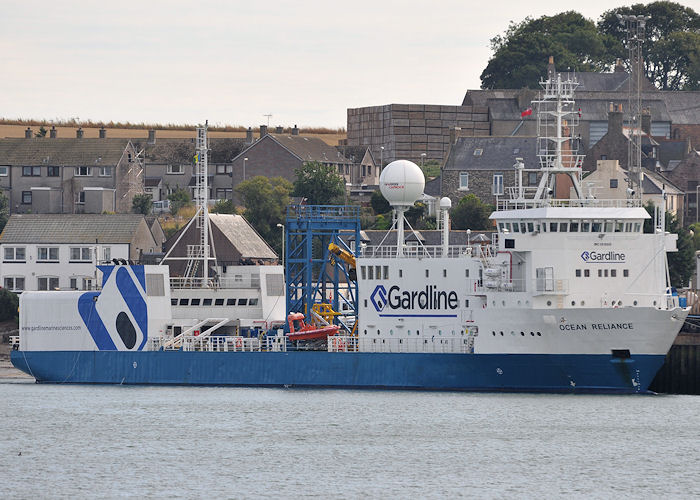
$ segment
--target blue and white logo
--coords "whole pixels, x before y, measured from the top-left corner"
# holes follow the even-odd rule
[[[590,258],[590,254],[588,251],[584,251],[581,255],[581,259],[582,258],[584,262],[588,262]]]
[[[375,288],[370,297],[370,299],[377,312],[381,312],[387,304],[387,291],[383,285],[379,285],[375,287]]]

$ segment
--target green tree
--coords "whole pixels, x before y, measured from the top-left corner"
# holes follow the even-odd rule
[[[3,194],[5,193],[0,193],[0,234],[3,230],[9,218],[9,202],[8,198]]]
[[[391,207],[388,201],[385,199],[380,190],[378,190],[373,192],[370,200],[370,204],[373,210],[375,215],[385,214],[391,210]]]
[[[683,228],[676,217],[670,213],[666,211],[665,222],[665,230],[678,235],[677,244],[677,252],[669,252],[667,256],[671,285],[679,288],[688,286],[690,278],[695,270],[695,259],[693,238],[687,228]],[[654,220],[655,206],[652,201],[645,203],[644,207],[652,218],[644,221],[644,233],[650,233],[654,232]]]
[[[452,229],[488,230],[493,227],[489,217],[494,208],[489,205],[482,203],[473,193],[461,198],[456,206],[451,209],[450,214],[452,221]]]
[[[222,199],[217,201],[211,210],[212,213],[227,214],[236,214],[237,212],[236,208],[232,200],[228,199]]]
[[[307,199],[307,204],[313,205],[344,204],[345,188],[345,181],[336,171],[332,165],[325,165],[318,162],[305,162],[300,169],[295,170],[296,176],[293,186],[292,196],[303,197]]]
[[[569,11],[551,16],[543,16],[537,19],[527,18],[519,23],[511,23],[506,32],[491,39],[491,48],[494,53],[481,75],[482,88],[539,88],[539,80],[546,75],[548,60],[548,56],[553,56],[558,68],[579,71],[600,71],[609,67],[615,61],[610,49],[616,42],[612,36],[599,33],[594,23],[576,12]]]
[[[189,194],[187,190],[182,188],[177,187],[168,197],[169,202],[170,200],[170,210],[171,214],[176,215],[182,207],[186,206],[191,205],[191,199]]]
[[[611,53],[626,61],[628,54],[625,44],[626,36],[625,27],[619,22],[617,15],[633,14],[650,16],[645,28],[645,40],[642,46],[645,76],[661,90],[689,90],[698,89],[700,73],[700,15],[692,9],[673,2],[665,1],[658,1],[647,4],[635,4],[629,7],[619,7],[605,12],[598,23],[598,29],[601,34],[613,37],[617,42],[611,46]]]
[[[290,192],[292,191],[292,184],[282,177],[269,178],[262,176],[256,176],[239,184],[236,189],[242,198],[245,209],[243,214],[246,219],[267,242],[279,253],[281,252],[282,232],[276,225],[284,222],[286,208],[289,203]]]
[[[153,204],[151,195],[147,194],[138,194],[133,197],[132,203],[132,212],[138,214],[149,215],[151,212]]]
[[[36,137],[43,138],[45,137],[48,132],[46,128],[42,125],[39,130],[37,134],[36,132]]]
[[[5,321],[18,318],[18,297],[16,294],[5,288],[0,288],[0,321]]]

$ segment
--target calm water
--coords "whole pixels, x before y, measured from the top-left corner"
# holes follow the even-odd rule
[[[260,497],[475,497],[484,498],[587,497],[700,497],[700,396],[575,396],[262,389],[59,386],[0,380],[0,498],[73,497],[118,497],[122,496],[247,498]]]

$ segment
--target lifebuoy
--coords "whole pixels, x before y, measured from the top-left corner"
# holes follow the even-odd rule
[[[235,339],[235,347],[238,348],[242,348],[243,342],[241,338],[239,337]]]

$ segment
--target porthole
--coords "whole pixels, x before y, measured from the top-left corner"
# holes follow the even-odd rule
[[[539,332],[535,332],[537,333],[537,336],[541,336],[541,332],[537,331]]]
[[[420,331],[418,330],[416,330],[416,335],[419,335],[420,333]]]
[[[439,336],[442,336],[442,332],[440,329],[439,334]]]
[[[531,330],[530,335],[534,337],[535,336],[534,331],[533,333]]]
[[[622,301],[618,301],[618,307],[622,307]]]
[[[612,300],[614,301],[611,301],[611,306],[615,307],[614,306],[616,305],[616,301]]]
[[[390,335],[393,336],[393,329],[390,329]]]
[[[380,335],[380,331],[378,328],[377,333],[379,335]]]
[[[653,301],[653,306],[656,306],[657,304],[656,300]]]
[[[575,306],[576,303],[574,302],[576,301],[572,301],[571,304],[573,306]]]
[[[585,301],[582,300],[580,304],[581,306],[585,306]]]
[[[518,300],[517,304],[520,305],[521,305],[521,300]]]
[[[635,300],[633,303],[634,306],[637,306],[638,305],[638,301]]]
[[[494,331],[492,331],[492,335],[495,336],[496,336],[496,332]]]
[[[367,335],[367,331],[365,328],[364,333],[364,335]]]
[[[506,305],[506,301],[504,300],[502,300],[501,303],[502,304],[505,306]]]
[[[495,304],[495,299],[493,302],[492,300],[492,305],[495,306],[496,302]]]
[[[552,302],[551,304],[551,301],[547,301],[547,306],[551,306]]]
[[[504,335],[502,330],[501,332],[500,330],[500,335],[503,336]]]
[[[525,336],[525,333],[522,331],[520,332],[521,336]]]

